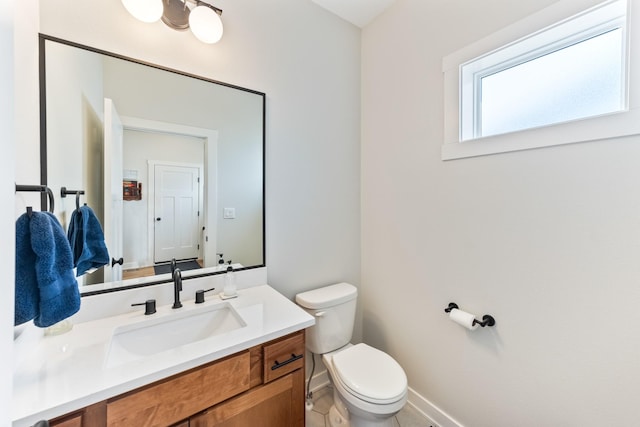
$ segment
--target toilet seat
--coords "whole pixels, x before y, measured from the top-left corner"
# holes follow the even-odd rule
[[[331,356],[337,382],[338,380],[348,392],[361,400],[375,404],[389,404],[399,401],[406,395],[407,387],[407,380],[405,372],[397,362],[389,355],[365,344],[361,343],[337,352]]]

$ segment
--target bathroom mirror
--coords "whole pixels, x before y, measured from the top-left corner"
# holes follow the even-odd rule
[[[264,206],[265,94],[40,34],[41,181],[55,193],[55,213],[66,231],[74,210],[85,204],[91,208],[102,225],[111,263],[78,279],[82,294],[153,284],[170,280],[168,261],[175,258],[180,264],[184,277],[224,273],[229,263],[237,270],[265,266]]]

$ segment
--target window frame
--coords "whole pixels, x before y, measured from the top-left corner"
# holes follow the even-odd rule
[[[640,0],[626,0],[627,13],[623,25],[624,56],[623,61],[623,85],[626,89],[623,95],[623,107],[620,111],[538,127],[483,137],[476,137],[469,133],[470,119],[472,132],[477,130],[477,118],[473,108],[478,96],[477,90],[468,82],[481,77],[462,76],[463,67],[477,60],[479,65],[474,69],[470,67],[465,71],[472,74],[482,70],[505,68],[514,64],[509,58],[521,63],[525,51],[532,57],[540,57],[542,52],[550,52],[584,39],[586,35],[597,35],[620,25],[621,21],[614,22],[612,17],[604,23],[594,23],[593,18],[598,10],[611,9],[617,0],[605,1],[594,6],[592,0],[563,0],[443,58],[443,72],[445,88],[444,105],[444,141],[441,151],[442,160],[446,160],[605,139],[640,134],[640,40],[633,30],[640,27]],[[603,20],[601,12],[598,19]],[[463,93],[472,95],[464,97]]]

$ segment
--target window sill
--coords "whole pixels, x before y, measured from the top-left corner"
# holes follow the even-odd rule
[[[441,147],[441,160],[450,160],[547,147],[616,138],[640,134],[640,109],[634,109],[585,119],[515,132],[460,142],[456,141],[446,141]]]

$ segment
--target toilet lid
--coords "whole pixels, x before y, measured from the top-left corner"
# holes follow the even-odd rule
[[[399,364],[389,355],[365,344],[361,343],[338,352],[333,357],[333,365],[339,380],[347,389],[352,394],[365,401],[383,404],[397,402],[407,391],[407,380],[405,372]]]

